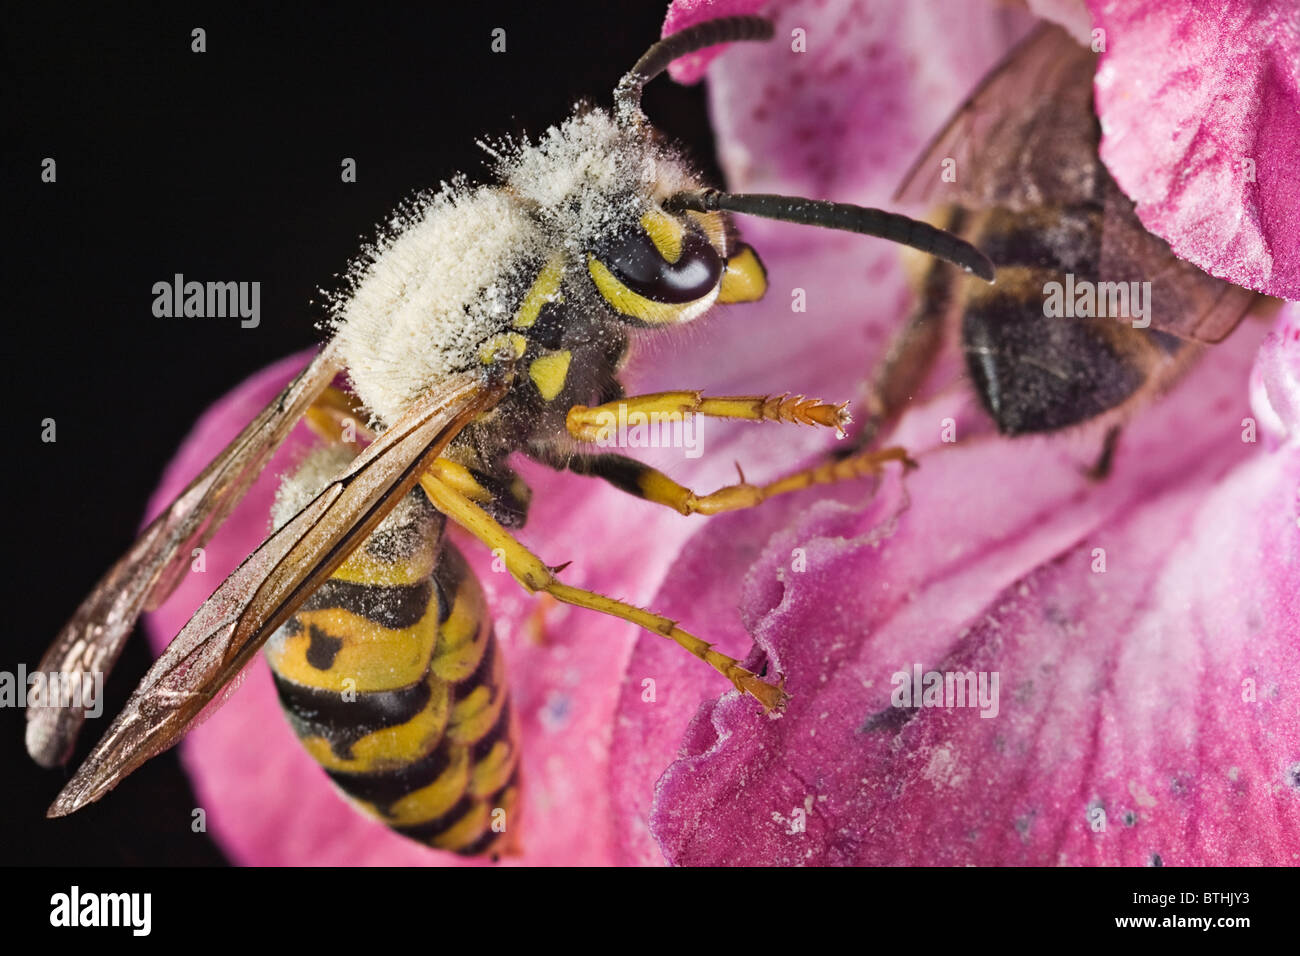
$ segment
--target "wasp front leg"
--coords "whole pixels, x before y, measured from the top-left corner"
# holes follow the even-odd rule
[[[891,460],[912,468],[915,464],[901,447],[892,447],[844,456],[761,485],[747,483],[742,472],[740,482],[702,496],[642,462],[615,454],[584,454],[547,463],[579,473],[603,478],[629,494],[672,508],[682,514],[714,514],[753,507],[774,496],[811,487],[876,475]],[[677,391],[622,398],[593,407],[575,406],[569,411],[566,422],[570,436],[584,442],[603,443],[613,440],[618,428],[656,420],[652,416],[668,417],[698,414],[714,417],[807,424],[836,428],[841,434],[850,420],[846,403],[834,405],[796,395],[709,397],[695,391]]]
[[[708,397],[697,391],[675,391],[620,398],[594,407],[575,405],[568,412],[566,426],[570,435],[579,441],[596,442],[612,439],[618,428],[631,424],[678,420],[685,415],[698,414],[710,417],[794,423],[835,427],[840,434],[851,421],[846,402],[836,405],[793,395]]]

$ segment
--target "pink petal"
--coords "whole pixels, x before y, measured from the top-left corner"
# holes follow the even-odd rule
[[[927,0],[902,4],[788,2],[771,5],[762,12],[775,20],[775,38],[771,43],[737,43],[710,74],[710,99],[719,155],[730,189],[737,191],[772,191],[880,206],[891,206],[891,196],[919,151],[980,78],[1033,23],[1024,12],[993,4],[954,4]],[[761,237],[770,251],[774,242],[796,244],[805,240],[807,228],[742,219],[750,237]],[[794,31],[803,31],[806,52],[795,51]],[[884,241],[858,240],[864,250],[885,246]]]
[[[974,443],[926,455],[905,490],[890,479],[874,501],[850,491],[766,505],[769,514],[721,518],[691,542],[658,600],[670,614],[701,606],[723,616],[739,597],[750,629],[795,696],[785,716],[772,722],[733,693],[683,725],[671,701],[690,696],[696,677],[641,641],[630,665],[613,754],[634,772],[618,781],[623,860],[689,863],[1148,863],[1294,862],[1300,852],[1300,796],[1295,783],[1300,742],[1297,558],[1297,486],[1300,458],[1293,447],[1269,456],[1241,442],[1236,402],[1256,343],[1247,337],[1199,368],[1180,391],[1131,426],[1110,482],[1090,487],[1060,441]],[[923,709],[910,718],[889,706],[890,676],[916,662],[926,669],[1000,672],[1001,713],[989,720],[970,710]],[[637,797],[684,728],[681,754],[659,781],[652,809]],[[750,568],[744,587],[702,570],[714,565]],[[660,703],[643,702],[638,677],[657,675]],[[1093,806],[1106,810],[1108,830],[1094,834],[1087,814]],[[1108,573],[1092,573],[1095,546],[1108,552]],[[807,833],[791,833],[796,808],[806,814]],[[806,572],[791,570],[795,547],[806,553]],[[728,641],[743,644],[744,630],[733,619]],[[1241,701],[1245,679],[1254,681],[1255,702]]]
[[[1089,0],[1095,23],[1105,30],[1106,44],[1096,81],[1097,104],[1103,131],[1101,156],[1123,190],[1137,203],[1137,213],[1148,229],[1168,241],[1175,253],[1217,276],[1257,290],[1292,299],[1300,298],[1300,187],[1293,172],[1300,151],[1300,13],[1290,0],[1228,0],[1213,4]]]
[[[1084,0],[1028,0],[1027,5],[1035,16],[1063,26],[1079,44],[1088,45],[1091,41],[1092,20]]]
[[[670,5],[663,27],[662,36],[667,36],[700,22],[731,16],[747,15],[761,13],[768,0],[679,0]],[[719,45],[679,58],[670,68],[670,75],[681,84],[693,84],[702,79],[709,64],[726,49],[726,45]]]
[[[1281,310],[1272,331],[1262,344],[1251,378],[1252,404],[1263,430],[1275,438],[1295,443],[1300,441],[1300,306],[1289,304]]]

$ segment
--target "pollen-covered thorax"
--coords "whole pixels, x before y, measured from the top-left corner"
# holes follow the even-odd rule
[[[483,344],[507,332],[542,269],[559,269],[565,282],[586,281],[591,259],[628,234],[646,235],[647,223],[663,222],[662,200],[680,191],[700,186],[682,156],[641,127],[619,125],[606,111],[582,107],[563,123],[546,131],[537,141],[515,140],[489,145],[500,186],[474,186],[459,178],[403,207],[390,219],[382,235],[349,270],[347,291],[335,299],[332,324],[354,388],[379,423],[390,424],[422,394],[452,373],[480,365]],[[711,286],[716,278],[684,270],[684,281]],[[720,224],[706,240],[721,246]],[[650,226],[650,235],[665,237],[664,229]],[[696,237],[685,238],[688,253]]]
[[[536,223],[514,196],[497,188],[468,186],[460,182],[445,185],[438,193],[418,199],[393,217],[384,236],[365,252],[349,273],[350,291],[335,301],[332,326],[356,394],[381,424],[391,424],[414,400],[453,373],[472,366],[481,343],[506,326],[532,278],[528,271],[547,245]]]
[[[641,127],[619,125],[604,109],[581,109],[565,122],[548,130],[536,143],[506,144],[493,150],[498,158],[498,174],[508,190],[529,206],[551,234],[574,253],[586,254],[602,239],[635,225],[650,208],[677,192],[700,187],[699,180],[677,151]]]

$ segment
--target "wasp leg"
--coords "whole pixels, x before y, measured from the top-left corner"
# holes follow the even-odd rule
[[[600,477],[624,491],[646,500],[669,507],[684,515],[698,514],[709,515],[753,507],[774,496],[811,487],[876,475],[888,461],[896,461],[911,469],[915,464],[900,446],[857,453],[847,458],[825,461],[814,467],[798,471],[762,486],[746,483],[742,472],[740,483],[724,487],[705,495],[700,495],[676,482],[664,473],[631,458],[613,454],[575,456],[566,463],[567,468],[579,474]]]
[[[613,438],[618,427],[655,420],[675,421],[687,414],[698,414],[713,417],[776,421],[833,427],[841,432],[851,420],[845,403],[832,405],[798,395],[707,397],[697,391],[674,391],[622,398],[593,407],[575,405],[568,412],[566,426],[570,435],[579,441],[600,442]]]
[[[1084,472],[1091,481],[1098,482],[1105,480],[1109,475],[1112,469],[1114,459],[1123,427],[1119,425],[1113,425],[1106,431],[1103,441],[1101,450],[1097,459],[1093,465]]]
[[[432,472],[426,472],[420,479],[421,486],[434,506],[502,557],[508,570],[524,588],[531,592],[543,591],[561,602],[598,611],[633,623],[676,642],[695,656],[708,663],[729,680],[737,689],[754,697],[770,710],[782,707],[787,697],[783,690],[743,668],[738,661],[713,649],[710,644],[684,630],[668,618],[600,594],[564,584],[556,579],[552,570],[518,541],[486,511]]]
[[[524,526],[532,491],[502,459],[484,468],[471,454],[465,463],[446,456],[436,459],[430,469],[440,479],[468,498],[479,503],[506,527],[516,528]],[[366,444],[374,440],[375,434],[365,423],[366,418],[354,396],[330,386],[305,413],[308,424],[317,435],[330,444]]]
[[[366,425],[367,417],[353,395],[332,386],[322,391],[305,413],[305,419],[310,428],[320,437],[331,444],[369,442],[374,440],[376,434]]]
[[[498,461],[493,467],[485,468],[465,464],[447,457],[440,457],[433,462],[429,472],[471,501],[475,502],[506,528],[519,528],[525,524],[532,491],[504,461]]]
[[[527,632],[533,644],[543,646],[550,643],[549,635],[546,623],[546,617],[554,608],[556,602],[548,593],[542,592],[528,619]]]
[[[898,417],[927,377],[942,349],[949,320],[963,276],[957,268],[939,259],[927,258],[917,282],[918,303],[904,324],[892,337],[884,355],[872,374],[863,401],[866,413],[862,427],[850,440],[847,446],[834,450],[837,457],[851,456],[870,446],[878,434]],[[954,231],[962,226],[960,216],[956,215],[939,225]]]

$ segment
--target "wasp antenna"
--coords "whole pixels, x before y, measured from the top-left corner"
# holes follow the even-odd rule
[[[849,204],[769,194],[730,194],[715,190],[674,194],[664,205],[668,210],[726,211],[801,224],[818,226],[883,238],[914,248],[952,263],[990,283],[994,282],[995,268],[990,259],[977,248],[954,234],[901,214]]]
[[[648,82],[665,71],[672,62],[682,56],[722,43],[771,40],[774,31],[771,21],[759,16],[736,16],[714,19],[693,25],[660,40],[651,46],[619,83],[614,94],[617,118],[623,123],[636,122],[644,118],[641,108],[641,92]]]

